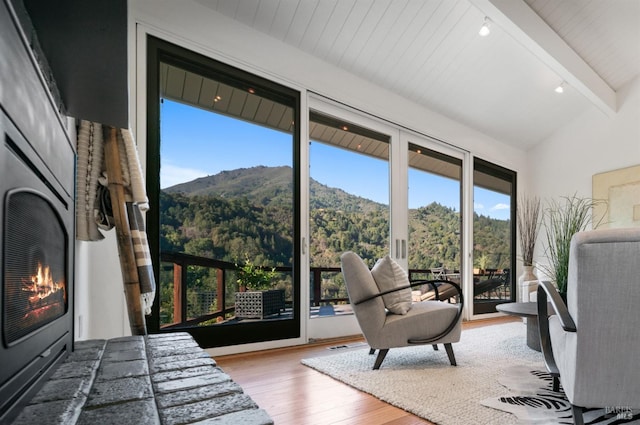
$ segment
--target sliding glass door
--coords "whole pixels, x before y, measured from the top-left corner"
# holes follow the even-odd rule
[[[401,139],[406,149],[408,185],[407,219],[408,235],[407,251],[408,269],[411,279],[442,279],[452,281],[462,287],[464,283],[463,244],[463,168],[464,152],[456,150],[424,137],[403,132]],[[431,291],[431,286],[414,287],[414,300],[429,298]],[[456,302],[460,299],[456,296],[450,298],[448,302]],[[448,290],[444,295],[455,295],[454,291]]]
[[[462,188],[462,159],[454,157],[416,143],[410,142],[408,146],[408,195],[409,199],[408,220],[409,229],[408,250],[408,267],[415,274],[432,275],[431,268],[446,275],[459,282],[459,274],[461,270],[462,226],[461,212]]]
[[[340,269],[340,255],[346,251],[357,252],[371,268],[377,259],[387,255],[390,249],[389,167],[391,136],[345,119],[311,110],[309,122],[309,162],[310,166],[309,191],[310,317],[343,315],[351,312],[345,285]]]
[[[351,314],[348,297],[340,269],[340,255],[346,251],[355,251],[371,267],[383,256],[390,255],[416,279],[445,278],[461,284],[463,228],[462,213],[463,152],[422,136],[409,133],[346,108],[319,101],[313,102],[309,117],[309,212],[310,316],[314,331],[322,327],[315,323],[332,316],[333,334],[325,333],[321,337],[338,336],[343,332],[346,321],[336,326],[335,318]]]

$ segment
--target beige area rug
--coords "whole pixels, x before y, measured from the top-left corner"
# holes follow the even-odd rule
[[[482,400],[492,397],[499,397],[509,393],[499,381],[512,366],[519,365],[531,369],[544,370],[542,354],[526,347],[526,326],[518,321],[504,324],[483,327],[463,331],[461,341],[453,345],[458,366],[452,367],[442,346],[438,352],[430,346],[421,346],[391,349],[379,370],[371,370],[376,355],[369,355],[368,347],[338,349],[335,354],[302,360],[303,364],[409,412],[441,425],[508,424],[518,424],[518,418],[512,414],[481,405]]]
[[[369,355],[368,345],[336,347],[337,354],[301,360],[303,364],[400,408],[440,425],[513,424],[545,425],[572,424],[571,408],[563,393],[554,393],[551,389],[551,379],[544,366],[542,354],[526,347],[526,327],[520,321],[462,331],[461,341],[453,345],[458,367],[451,367],[443,347],[435,352],[430,345],[391,349],[379,370],[371,370],[376,355]],[[618,407],[614,409],[590,409],[585,414],[585,424],[592,425],[640,424],[640,412]]]

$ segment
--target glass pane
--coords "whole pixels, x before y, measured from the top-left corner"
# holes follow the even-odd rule
[[[311,317],[349,313],[348,297],[340,269],[340,254],[349,250],[359,254],[370,267],[380,258],[389,253],[389,137],[344,121],[312,112],[310,118],[310,215]]]
[[[196,326],[240,324],[255,321],[281,321],[293,318],[295,306],[292,274],[294,259],[294,106],[282,101],[274,94],[245,82],[234,81],[223,75],[219,77],[206,76],[166,63],[160,63],[161,104],[160,109],[160,241],[162,265],[160,276],[160,326],[183,325]],[[275,292],[276,307],[265,307],[265,288]]]
[[[504,302],[510,302],[513,298],[513,281],[511,273],[513,261],[513,253],[512,240],[513,233],[511,217],[512,211],[512,192],[514,173],[506,173],[496,165],[493,169],[490,164],[484,163],[479,165],[476,161],[474,172],[474,221],[473,225],[474,293],[474,314],[495,312],[495,305]]]
[[[409,272],[411,280],[422,279],[445,279],[460,283],[461,258],[461,192],[462,160],[410,143],[408,155],[409,168],[408,173],[409,226],[408,255]],[[415,290],[421,290],[423,298],[429,296],[431,289],[426,286]]]

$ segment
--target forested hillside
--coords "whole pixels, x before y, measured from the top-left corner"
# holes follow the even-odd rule
[[[247,253],[257,264],[291,266],[293,223],[292,218],[291,179],[292,173],[289,167],[260,167],[223,172],[165,189],[161,194],[161,250],[183,252],[232,262],[243,258]],[[352,249],[370,262],[388,253],[389,227],[388,207],[312,181],[310,188],[310,247],[312,267],[338,267],[340,253]],[[436,202],[421,208],[410,210],[409,262],[413,267],[426,268],[443,265],[454,269],[459,263],[459,213]],[[508,267],[508,222],[477,215],[474,219],[474,238],[476,262],[483,261],[476,266],[499,268]]]

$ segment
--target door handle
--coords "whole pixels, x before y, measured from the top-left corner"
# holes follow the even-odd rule
[[[399,247],[400,240],[398,239],[396,239],[395,256],[396,259],[399,259],[400,248]]]
[[[406,240],[403,239],[402,242],[402,251],[401,258],[405,259],[406,257]]]

